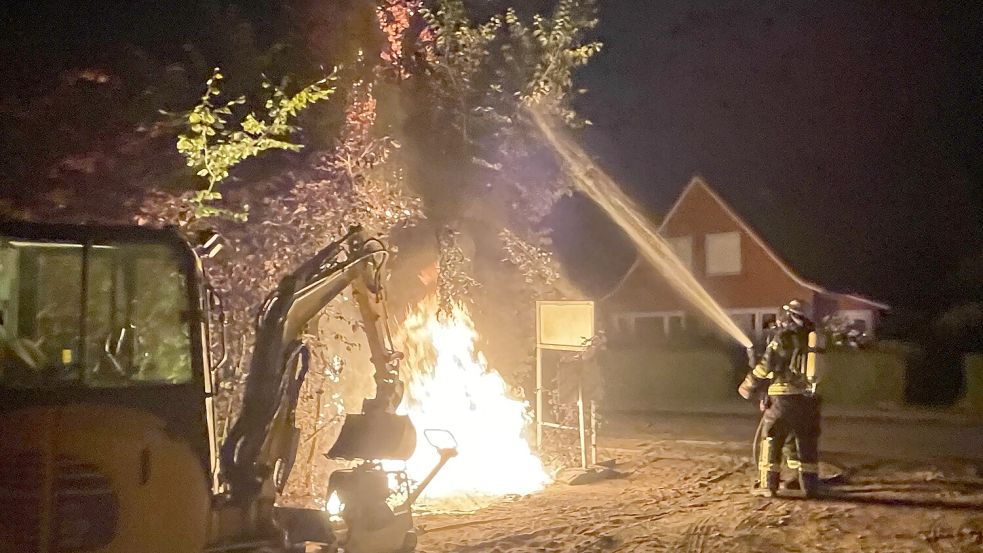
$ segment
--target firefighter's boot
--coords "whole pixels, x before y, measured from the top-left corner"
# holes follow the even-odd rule
[[[822,483],[817,472],[800,472],[799,479],[800,488],[804,493],[807,498],[813,498],[822,494]]]

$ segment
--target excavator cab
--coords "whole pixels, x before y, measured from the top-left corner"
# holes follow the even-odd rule
[[[322,511],[279,509],[276,504],[290,471],[297,448],[296,407],[310,357],[302,340],[303,329],[330,300],[349,288],[358,302],[375,372],[376,392],[342,430],[354,455],[409,457],[415,448],[415,430],[409,420],[394,413],[403,396],[397,354],[385,339],[384,319],[377,308],[383,298],[385,245],[355,227],[285,277],[258,310],[255,341],[239,412],[226,436],[217,436],[213,413],[214,371],[225,362],[223,333],[209,334],[222,303],[208,288],[197,250],[174,229],[0,222],[0,463],[0,553],[65,551],[110,553],[301,552],[307,539],[330,550],[338,543]],[[373,475],[356,479],[354,490],[366,486]],[[362,551],[391,553],[386,544]],[[398,525],[412,524],[408,510]],[[203,247],[215,249],[213,238]]]
[[[53,240],[40,236],[25,239],[8,234],[0,236],[0,381],[5,388],[24,391],[35,390],[93,392],[154,386],[184,386],[201,377],[203,367],[193,359],[191,323],[200,291],[188,273],[194,274],[195,260],[183,254],[180,244],[147,239],[146,233],[137,233],[130,239],[91,240],[80,236],[78,240]]]
[[[0,223],[0,432],[0,551],[119,551],[158,546],[162,552],[172,543],[183,550],[205,541],[216,449],[210,414],[212,390],[208,369],[202,280],[198,258],[175,232],[125,227],[93,227]],[[176,485],[186,486],[183,498],[174,498]],[[169,535],[168,528],[184,526],[179,536]]]

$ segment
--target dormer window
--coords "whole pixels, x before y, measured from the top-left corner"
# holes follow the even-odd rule
[[[742,269],[740,232],[733,232],[706,234],[706,272],[708,276],[738,275]]]
[[[680,236],[678,237],[667,238],[667,241],[675,254],[686,268],[692,271],[693,263],[693,241],[692,236]]]

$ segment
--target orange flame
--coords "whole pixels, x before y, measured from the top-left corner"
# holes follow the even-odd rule
[[[531,420],[527,403],[514,397],[500,374],[487,366],[486,358],[474,347],[477,334],[468,310],[464,306],[454,305],[451,313],[438,316],[438,299],[431,295],[408,314],[402,330],[402,340],[406,353],[406,393],[399,412],[409,415],[417,429],[419,442],[416,452],[407,463],[407,473],[411,479],[420,481],[438,461],[437,452],[425,442],[423,431],[429,429],[445,429],[453,433],[458,443],[458,456],[450,460],[425,491],[425,498],[447,498],[457,496],[495,496],[530,493],[542,489],[550,480],[539,458],[532,452],[524,434]]]

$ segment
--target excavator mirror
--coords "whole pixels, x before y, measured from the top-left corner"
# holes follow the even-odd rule
[[[456,451],[458,445],[454,436],[450,431],[442,429],[425,429],[424,434],[425,438],[430,445],[439,451]]]

